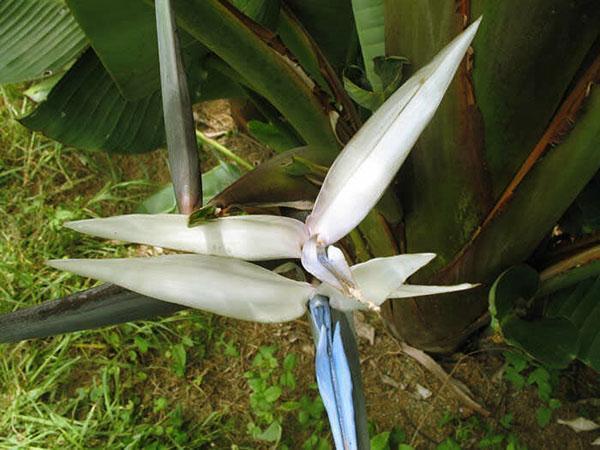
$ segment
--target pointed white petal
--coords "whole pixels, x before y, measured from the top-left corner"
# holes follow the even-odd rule
[[[391,292],[403,285],[407,278],[415,272],[426,265],[435,258],[435,254],[427,253],[420,254],[406,254],[383,258],[376,258],[363,263],[352,266],[352,273],[365,298],[377,305],[381,305],[389,296]]]
[[[435,258],[435,254],[429,253],[405,254],[391,257],[377,258],[352,266],[351,271],[354,279],[364,298],[378,306],[390,297],[390,293],[401,287],[408,277]],[[330,305],[339,310],[367,309],[365,305],[345,295],[334,287],[323,284],[317,288],[319,293],[330,298]]]
[[[351,270],[342,251],[337,247],[331,245],[327,247],[327,255],[329,263],[335,271],[335,273],[340,274],[342,279],[349,283],[353,283],[353,279]]]
[[[419,136],[432,117],[438,106],[474,36],[481,19],[479,19],[448,45],[426,66],[421,69],[380,107],[345,147],[328,172],[312,212],[306,222],[311,236],[317,236],[325,244],[331,244],[339,240],[359,224],[376,203],[392,180]]]
[[[302,248],[301,261],[303,268],[323,283],[327,283],[341,290],[341,285],[337,279],[319,260],[317,252],[317,244],[316,239],[307,240]]]
[[[314,290],[309,284],[288,279],[256,265],[235,259],[212,256],[184,254],[148,258],[106,259],[93,260],[87,259],[55,260],[47,262],[50,266],[118,285],[150,297],[239,319],[263,322],[280,322],[296,319],[305,312],[308,300]]]
[[[470,289],[478,285],[464,283],[463,284],[448,286],[420,285],[403,285],[391,292],[388,297],[392,299],[397,298],[405,298],[421,296],[441,294],[451,292],[453,292]]]
[[[368,310],[368,306],[364,303],[362,303],[357,300],[345,295],[338,289],[327,283],[323,283],[317,287],[317,293],[329,298],[329,303],[332,308],[342,311],[364,310]]]
[[[322,282],[329,284],[337,289],[346,290],[355,288],[356,284],[353,278],[351,270],[342,251],[338,248],[334,246],[328,246],[321,256],[319,256],[319,248],[322,252],[323,250],[314,238],[306,241],[302,249],[301,261],[303,268]],[[321,260],[325,257],[325,263]]]
[[[306,237],[305,225],[297,220],[285,217],[265,215],[237,216],[220,218],[192,228],[187,227],[188,217],[184,215],[168,214],[147,215],[143,214],[134,214],[98,219],[84,220],[66,223],[65,226],[80,232],[106,238],[138,243],[197,253],[231,257],[254,261],[285,258],[300,258],[301,247]]]

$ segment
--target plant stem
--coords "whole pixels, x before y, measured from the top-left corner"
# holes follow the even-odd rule
[[[201,132],[196,129],[196,136],[200,143],[208,145],[236,163],[247,170],[251,170],[255,167],[252,164],[234,153],[230,150],[215,140],[208,137]]]

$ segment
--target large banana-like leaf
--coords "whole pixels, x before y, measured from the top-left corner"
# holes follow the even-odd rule
[[[375,69],[375,58],[380,57],[385,55],[384,4],[384,0],[352,0],[352,6],[366,73],[367,78],[371,85],[374,91],[382,91],[383,87],[380,78]]]
[[[532,0],[525,2],[517,0],[472,0],[472,16],[482,14],[485,18],[474,43],[475,57],[473,72],[473,81],[477,105],[482,114],[485,128],[485,155],[492,182],[494,198],[498,198],[542,135],[588,51],[600,34],[600,9],[596,1],[582,0],[569,1],[559,0]]]
[[[64,333],[88,329],[92,329],[137,320],[141,320],[170,315],[183,308],[181,306],[147,297],[110,284],[105,284],[94,288],[36,306],[0,316],[0,342],[15,342],[26,339],[46,337]]]
[[[85,149],[101,149],[107,151],[136,153],[155,149],[165,143],[161,98],[158,91],[147,97],[136,101],[129,101],[122,97],[116,85],[92,50],[82,56],[53,89],[46,100],[32,113],[20,120],[24,125],[62,143]]]
[[[64,67],[84,51],[87,41],[85,36],[62,2],[58,0],[3,0],[0,4],[0,77],[0,83],[14,83],[51,75]]]
[[[600,172],[598,172],[579,195],[569,209],[561,219],[560,224],[561,228],[573,236],[589,234],[600,232],[600,203],[598,200],[600,197]]]
[[[483,139],[481,123],[474,101],[468,64],[462,65],[431,122],[422,134],[408,161],[405,186],[402,190],[402,201],[406,211],[411,212],[405,216],[406,236],[406,251],[411,252],[435,251],[439,257],[419,276],[425,278],[451,258],[475,229],[491,205],[483,158]],[[400,0],[389,0],[386,4],[386,54],[405,56],[410,62],[410,71],[415,72],[464,28],[464,18],[456,12],[456,2],[452,0],[428,1]],[[489,18],[484,16],[482,26]]]
[[[304,26],[293,13],[289,7],[282,7],[277,32],[286,46],[290,50],[310,76],[316,81],[320,88],[326,91],[335,102],[339,105],[341,117],[337,124],[348,128],[337,132],[344,143],[360,128],[361,122],[355,107],[345,90],[336,72],[315,40],[309,35]],[[342,135],[341,131],[345,131],[348,135],[347,137]]]
[[[165,143],[161,98],[159,90],[137,101],[129,101],[122,97],[115,83],[92,50],[88,50],[75,64],[51,91],[46,101],[40,104],[35,111],[21,120],[24,125],[60,142],[80,148],[123,153],[136,153],[154,150]],[[197,101],[214,99],[229,95],[235,96],[242,95],[241,89],[233,82],[215,71],[206,71],[199,67],[195,73],[204,78],[194,81],[192,90]]]
[[[544,158],[536,162],[519,183],[517,188],[486,220],[456,257],[453,262],[433,277],[433,282],[442,284],[455,279],[491,282],[496,275],[512,265],[526,260],[538,244],[551,229],[587,182],[600,167],[600,154],[597,150],[600,143],[600,92],[596,88],[591,94],[575,127],[560,145],[548,150]],[[393,321],[397,334],[424,347],[438,351],[450,350],[479,325],[485,324],[465,315],[465,305],[473,305],[473,310],[478,306],[483,310],[488,306],[480,292],[472,292],[441,300],[433,298],[426,301],[395,303],[390,306],[398,320]],[[458,307],[462,314],[455,314]],[[453,332],[456,338],[451,339]]]
[[[330,121],[330,106],[312,91],[315,84],[300,67],[289,59],[282,48],[278,48],[276,36],[267,29],[249,19],[230,4],[217,0],[195,0],[191,1],[175,0],[174,5],[180,26],[195,38],[225,61],[232,68],[246,79],[249,85],[280,111],[308,144],[322,145],[335,152],[339,146]]]
[[[600,153],[598,149],[600,142],[600,89],[593,87],[587,98],[590,80],[600,81],[600,58],[598,58],[583,77],[557,113],[545,135],[515,177],[516,184],[504,193],[481,226],[451,264],[439,276],[443,279],[450,279],[468,274],[478,280],[487,281],[505,268],[528,257],[546,234],[550,232],[563,213],[600,168]],[[577,123],[561,143],[553,148],[547,148],[553,141],[553,134],[565,116],[564,107],[574,110],[565,117],[577,118]],[[540,144],[545,152],[542,159]]]
[[[280,7],[280,0],[229,0],[234,6],[257,23],[271,30],[275,30],[279,19]]]
[[[503,270],[526,259],[598,168],[598,153],[593,151],[597,141],[597,108],[593,93],[571,134],[565,124],[575,119],[584,101],[588,85],[595,76],[579,74],[582,80],[563,102],[563,113],[551,105],[549,115],[556,123],[543,122],[548,132],[536,136],[537,141],[521,149],[525,155],[531,154],[519,170],[512,174],[513,178],[505,192],[500,198],[490,182],[486,164],[487,151],[484,147],[488,132],[496,123],[482,121],[477,109],[477,90],[472,87],[470,62],[458,77],[412,155],[405,176],[405,201],[406,247],[409,252],[428,250],[437,252],[441,258],[414,281],[424,278],[436,283],[453,280],[491,281]],[[387,317],[395,317],[391,327],[401,336],[419,347],[439,351],[449,350],[476,327],[486,322],[479,319],[488,305],[481,293],[475,291],[445,298],[399,303],[388,306]],[[453,1],[443,3],[429,1],[415,3],[409,0],[391,0],[387,5],[386,35],[389,53],[406,55],[418,68],[420,58],[435,46],[435,41],[454,27],[460,27],[469,14],[469,2],[461,2],[457,10]],[[514,30],[506,41],[499,39],[483,52],[476,37],[474,44],[476,50],[472,63],[476,67],[496,58],[499,46],[511,41],[513,34],[520,34],[525,39],[536,40],[536,33],[531,33],[527,20],[523,19],[522,30]],[[561,96],[569,83],[575,86],[572,77],[582,61],[582,55],[571,62],[575,67],[562,87]],[[485,13],[482,26],[491,27],[504,16]],[[529,78],[553,77],[548,67],[543,73],[529,72]],[[566,26],[574,17],[566,15],[552,19]],[[532,65],[522,68],[511,64],[504,70],[515,71],[530,69]],[[514,116],[511,127],[522,128],[523,122]],[[539,1],[538,9],[551,10],[551,4]],[[548,150],[550,144],[564,140],[558,147]],[[586,47],[586,36],[576,35]],[[521,86],[516,83],[511,89],[518,93]],[[532,50],[547,52],[531,43]],[[506,21],[512,20],[514,9],[507,16]],[[537,54],[529,54],[528,59],[535,60]]]
[[[334,68],[340,73],[342,68],[348,63],[349,52],[353,46],[358,47],[356,33],[354,25],[351,0],[282,0],[290,8],[319,46]]]
[[[102,63],[115,82],[121,94],[128,100],[138,100],[150,95],[159,89],[159,75],[156,28],[153,8],[142,0],[105,0],[101,1],[79,0],[65,0],[73,15],[85,33]]]

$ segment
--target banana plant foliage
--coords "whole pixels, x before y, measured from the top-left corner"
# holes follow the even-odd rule
[[[447,94],[397,177],[368,214],[352,222],[353,228],[339,244],[354,263],[399,253],[435,252],[439,257],[410,279],[413,283],[442,285],[468,281],[482,283],[478,289],[439,296],[433,295],[382,304],[383,315],[394,335],[417,347],[434,352],[451,351],[469,335],[488,322],[488,289],[504,270],[527,261],[538,273],[568,256],[558,250],[566,242],[575,249],[594,248],[599,238],[592,225],[570,227],[577,207],[580,217],[590,217],[596,204],[586,188],[600,168],[600,95],[597,86],[600,75],[599,39],[600,11],[592,0],[532,0],[525,3],[514,0],[428,1],[398,0],[273,1],[177,0],[174,4],[192,102],[215,98],[235,98],[255,105],[262,122],[288,141],[308,146],[284,152],[244,176],[208,203],[226,213],[229,207],[315,200],[324,177],[321,168],[329,166],[371,113],[355,101],[357,94],[344,90],[344,76],[352,66],[364,75],[359,88],[384,97],[391,93],[383,81],[418,73],[428,61],[481,14],[485,19]],[[0,65],[0,81],[12,83],[58,72],[62,76],[43,103],[21,121],[26,126],[62,142],[82,148],[126,153],[151,151],[165,144],[160,94],[157,45],[151,1],[105,2],[44,0],[50,15],[59,4],[63,25],[55,29],[52,40],[37,43],[49,51],[27,51],[10,47],[11,63]],[[40,37],[45,21],[26,21],[27,1],[3,3],[0,46],[15,45],[23,34]],[[328,244],[340,237],[312,218],[307,223]],[[381,60],[403,61],[401,71],[382,70]],[[336,203],[334,194],[331,200],[319,199],[342,211],[353,203]],[[360,175],[367,184],[380,167]],[[384,116],[385,105],[372,115]]]

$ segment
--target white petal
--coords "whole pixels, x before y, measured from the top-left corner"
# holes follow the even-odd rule
[[[391,292],[388,297],[392,299],[397,298],[405,298],[430,295],[434,295],[470,289],[477,286],[477,285],[466,283],[448,286],[420,285],[403,285]]]
[[[405,254],[391,257],[377,258],[352,266],[351,272],[364,298],[378,306],[384,302],[394,290],[402,286],[408,277],[435,258],[435,254],[429,253]],[[324,284],[318,287],[318,293],[330,298],[330,305],[339,310],[367,309],[365,305],[344,295],[339,289]]]
[[[352,273],[365,298],[377,305],[381,305],[389,296],[392,291],[402,286],[408,277],[418,270],[426,265],[435,258],[435,254],[429,253],[422,253],[420,254],[406,254],[389,257],[372,259],[366,262],[352,266]]]
[[[49,261],[48,264],[53,267],[115,284],[150,297],[239,319],[263,322],[278,322],[296,319],[305,312],[308,300],[314,290],[309,284],[288,279],[256,265],[235,259],[212,256],[186,254],[144,258],[114,259],[78,259]]]
[[[327,253],[328,261],[337,274],[340,274],[342,279],[349,283],[353,283],[351,270],[342,251],[337,247],[331,245],[327,247]]]
[[[297,220],[285,217],[264,215],[237,216],[220,218],[192,228],[187,227],[188,217],[184,215],[166,214],[149,215],[145,214],[134,214],[98,219],[84,220],[66,223],[65,226],[80,232],[106,238],[138,243],[197,253],[231,257],[254,261],[287,258],[299,258],[301,254],[301,247],[306,237],[305,225]]]
[[[342,311],[365,310],[369,310],[366,304],[343,294],[340,290],[326,283],[323,283],[317,287],[317,293],[329,298],[329,303],[332,308]]]
[[[341,290],[341,285],[335,276],[325,267],[322,264],[319,260],[317,253],[317,244],[316,239],[311,239],[306,241],[302,249],[301,262],[304,269],[324,283],[327,283]]]
[[[481,19],[479,19],[448,45],[426,66],[422,68],[391,96],[373,115],[346,146],[333,164],[326,177],[312,213],[306,222],[311,236],[316,236],[327,245],[338,241],[359,224],[376,203],[392,180],[421,133],[433,116],[476,32]]]

